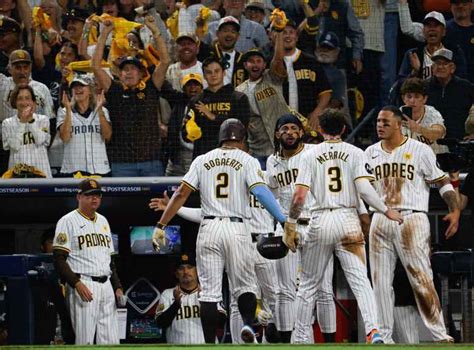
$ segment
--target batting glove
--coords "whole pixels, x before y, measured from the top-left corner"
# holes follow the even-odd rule
[[[292,252],[296,252],[296,248],[298,244],[298,234],[296,230],[297,224],[295,223],[291,223],[287,221],[284,226],[283,242]]]
[[[257,319],[260,325],[265,326],[267,326],[269,322],[272,318],[273,316],[271,312],[266,312],[268,311],[261,310],[257,315]]]
[[[159,224],[158,224],[153,233],[152,240],[153,247],[156,252],[159,252],[161,246],[165,246],[166,242],[166,237],[164,229],[167,226]]]

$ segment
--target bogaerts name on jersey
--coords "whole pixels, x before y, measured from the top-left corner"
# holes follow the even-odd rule
[[[99,246],[110,248],[111,241],[110,237],[103,234],[97,233],[90,233],[92,234],[87,234],[78,236],[78,242],[80,251],[84,248]]]
[[[413,180],[414,178],[415,169],[413,165],[404,163],[385,163],[375,166],[374,173],[376,180],[383,178],[405,178],[409,180]]]
[[[206,170],[210,170],[214,167],[221,166],[227,166],[233,168],[237,171],[241,169],[242,168],[242,164],[238,161],[232,158],[216,158],[208,161],[209,162],[204,163],[204,168],[205,166]]]
[[[341,160],[345,162],[347,162],[348,156],[349,155],[344,152],[332,151],[328,152],[323,153],[317,157],[318,162],[321,164],[322,164],[327,161],[332,160]]]

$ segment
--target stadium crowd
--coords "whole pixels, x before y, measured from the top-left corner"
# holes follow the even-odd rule
[[[2,123],[0,169],[4,177],[68,177],[76,175],[125,176],[183,176],[195,157],[217,147],[217,131],[224,120],[232,117],[240,120],[248,127],[248,152],[258,159],[264,168],[267,157],[274,152],[274,126],[279,116],[290,111],[304,122],[308,140],[318,142],[318,118],[326,108],[337,108],[346,112],[348,129],[355,127],[373,108],[377,109],[389,103],[408,106],[412,115],[405,128],[405,134],[432,145],[436,153],[446,152],[447,148],[438,146],[435,141],[444,137],[458,139],[474,135],[473,82],[474,76],[474,26],[471,20],[472,3],[468,0],[425,1],[423,12],[403,0],[302,0],[298,2],[287,0],[187,0],[183,2],[143,0],[0,0],[0,119]],[[414,38],[415,46],[404,53],[400,51],[407,36]],[[369,122],[365,134],[366,146],[374,142]],[[411,11],[423,17],[420,23],[411,21]],[[398,66],[396,57],[403,58]]]

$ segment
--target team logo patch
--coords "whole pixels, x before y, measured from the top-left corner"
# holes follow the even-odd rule
[[[108,229],[107,225],[104,225],[102,228],[103,231],[106,232],[108,231]]]
[[[335,11],[331,11],[331,17],[336,20],[340,17],[339,16],[337,12]]]
[[[265,180],[265,177],[263,171],[259,169],[257,172],[258,176],[263,180]]]
[[[143,92],[139,92],[138,94],[137,92],[137,98],[143,100],[145,98],[145,94]]]
[[[412,154],[410,153],[406,153],[403,155],[404,159],[409,160],[413,159],[412,158]]]
[[[160,312],[163,311],[165,307],[164,304],[159,304],[156,309],[159,313]]]
[[[472,39],[470,40],[471,44],[474,44],[474,38],[470,38]]]
[[[67,235],[64,233],[59,233],[56,238],[56,243],[59,245],[63,245],[67,243],[68,239],[67,240]]]

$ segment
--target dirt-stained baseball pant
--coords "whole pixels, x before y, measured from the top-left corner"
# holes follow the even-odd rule
[[[393,343],[392,337],[394,317],[394,296],[392,286],[396,261],[398,256],[405,269],[414,292],[415,298],[421,318],[435,340],[445,340],[449,338],[447,334],[439,299],[434,286],[430,258],[430,225],[427,215],[422,212],[414,212],[410,210],[401,212],[405,222],[401,225],[387,219],[381,214],[375,213],[373,217],[370,232],[370,257],[372,280],[379,311],[379,322],[381,335],[386,343]]]
[[[82,301],[76,290],[68,286],[66,290],[66,299],[69,309],[73,328],[75,332],[76,345],[88,345],[94,344],[94,336],[97,344],[119,344],[118,324],[115,297],[110,279],[103,283],[93,281],[85,276],[81,276],[81,280],[92,293],[93,299],[91,302]]]
[[[323,210],[314,212],[301,252],[302,270],[301,281],[297,296],[297,315],[294,338],[294,343],[308,343],[307,330],[311,322],[316,296],[322,282],[325,271],[333,253],[338,257],[349,284],[356,298],[364,321],[366,334],[377,328],[377,311],[374,294],[367,276],[365,256],[365,243],[356,208],[341,208],[332,210]]]

